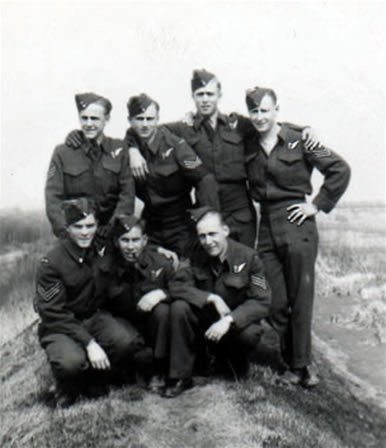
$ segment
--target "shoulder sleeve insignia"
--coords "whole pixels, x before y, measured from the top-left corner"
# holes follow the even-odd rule
[[[163,160],[164,159],[165,159],[173,152],[174,148],[175,147],[171,147],[165,151],[161,154]]]
[[[199,167],[202,163],[201,159],[197,156],[196,157],[194,160],[184,160],[183,163],[184,167],[189,170],[193,170]]]
[[[234,265],[233,268],[233,273],[238,273],[242,272],[242,271],[245,267],[246,266],[246,262],[243,263],[239,265]]]
[[[161,268],[160,268],[156,270],[152,270],[151,272],[151,276],[152,280],[154,280],[158,278],[163,270],[162,266]]]
[[[331,151],[327,148],[323,146],[321,146],[308,150],[305,151],[310,154],[317,158],[323,158],[331,156]]]
[[[296,148],[299,143],[299,140],[297,140],[293,142],[288,142],[288,149],[293,150]]]
[[[254,273],[251,277],[251,281],[252,285],[262,288],[264,290],[268,289],[267,288],[267,285],[265,277],[261,275],[255,274]]]
[[[37,288],[37,292],[40,297],[41,297],[47,302],[49,301],[58,295],[64,288],[63,283],[60,281],[56,283],[45,288],[40,284],[38,284]]]
[[[47,173],[47,179],[50,179],[55,176],[56,172],[56,167],[53,163],[49,168],[48,172]]]

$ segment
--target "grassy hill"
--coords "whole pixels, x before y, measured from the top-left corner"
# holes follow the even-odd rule
[[[2,361],[0,367],[1,391],[0,409],[1,413],[0,446],[10,448],[76,447],[83,448],[218,448],[251,448],[255,447],[274,448],[343,448],[347,447],[378,448],[384,447],[386,420],[381,409],[369,402],[359,400],[350,392],[355,385],[349,385],[345,379],[333,372],[328,360],[319,353],[315,356],[324,382],[318,389],[307,391],[295,386],[278,385],[277,342],[274,334],[268,330],[248,378],[240,382],[198,378],[198,386],[176,398],[168,400],[149,393],[137,385],[112,389],[107,397],[95,401],[83,399],[67,410],[55,410],[49,390],[51,379],[44,355],[36,340],[36,323],[28,328],[14,340],[4,345],[0,352]]]
[[[176,398],[168,400],[149,393],[139,385],[112,388],[108,396],[97,400],[82,399],[68,410],[55,410],[51,389],[52,381],[44,353],[38,344],[36,334],[36,317],[31,306],[31,294],[36,261],[52,242],[40,222],[36,238],[23,242],[22,232],[8,240],[8,252],[3,253],[0,280],[0,308],[2,335],[0,342],[0,446],[6,448],[226,448],[382,448],[386,439],[385,403],[366,394],[354,377],[345,375],[337,365],[341,360],[334,358],[324,344],[316,344],[315,361],[323,380],[319,388],[307,391],[297,386],[282,386],[278,380],[282,369],[278,359],[278,341],[273,331],[267,327],[262,343],[257,352],[249,376],[240,382],[214,378],[195,378],[198,386]],[[377,219],[377,227],[370,235],[378,251],[355,235],[351,241],[350,230],[364,230],[365,214],[362,221],[350,210],[333,216],[320,226],[326,238],[322,239],[318,268],[317,300],[329,308],[320,306],[317,310],[323,332],[340,327],[344,333],[350,325],[362,338],[361,327],[369,331],[369,343],[384,348],[382,329],[385,307],[371,305],[380,301],[384,304],[385,264],[380,240],[374,239],[383,230]],[[351,337],[353,351],[359,351],[362,342]],[[334,307],[334,302],[349,305],[342,313]],[[362,248],[360,258],[353,244]],[[369,368],[378,369],[379,363],[373,362]],[[370,295],[375,290],[375,299]],[[16,229],[11,223],[10,230]]]

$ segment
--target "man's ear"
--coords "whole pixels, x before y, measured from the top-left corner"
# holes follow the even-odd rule
[[[228,238],[230,234],[230,229],[228,225],[226,224],[224,224],[223,227],[224,233],[225,233]]]
[[[146,245],[148,242],[148,235],[147,234],[143,234],[143,238]]]
[[[275,111],[278,112],[279,112],[280,108],[280,104],[278,102],[275,107]]]

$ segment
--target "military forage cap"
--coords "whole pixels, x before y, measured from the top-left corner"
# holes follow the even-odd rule
[[[75,100],[78,111],[80,112],[85,109],[91,104],[96,102],[101,103],[104,107],[107,115],[111,112],[112,108],[112,103],[107,99],[101,96],[91,92],[87,93],[79,94],[75,95]]]
[[[275,101],[276,103],[276,95],[272,89],[266,88],[255,87],[247,90],[246,95],[246,102],[248,110],[251,110],[259,107],[261,102],[263,98],[266,94],[270,95]]]
[[[201,207],[188,210],[190,214],[191,219],[197,224],[207,213],[212,212],[218,213],[218,212],[215,208],[208,206],[203,206]]]
[[[215,78],[215,75],[203,69],[204,70],[194,70],[193,72],[193,76],[191,82],[191,86],[192,92],[193,92],[200,88],[205,86],[210,81],[214,78]]]
[[[130,232],[133,227],[138,226],[144,231],[144,221],[137,217],[133,215],[119,215],[115,217],[113,228],[113,235],[118,238],[125,233]]]
[[[127,104],[129,115],[131,117],[144,113],[149,106],[153,103],[156,105],[157,109],[159,109],[158,103],[150,97],[144,93],[142,93],[139,95],[130,97]]]
[[[73,224],[80,220],[84,219],[86,217],[90,214],[95,212],[95,203],[91,200],[84,197],[81,198],[69,200],[64,201],[62,207],[64,211],[65,221],[68,226]]]

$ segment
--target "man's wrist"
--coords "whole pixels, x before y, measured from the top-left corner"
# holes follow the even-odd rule
[[[96,342],[94,338],[91,338],[86,347],[86,349],[89,349],[91,345],[92,346],[94,344],[96,344]]]
[[[224,316],[224,319],[227,320],[230,325],[231,326],[232,326],[236,323],[235,322],[232,315],[230,314],[228,314]]]

